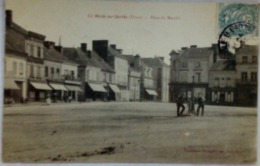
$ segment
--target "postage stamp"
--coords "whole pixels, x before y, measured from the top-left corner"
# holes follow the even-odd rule
[[[221,3],[220,5],[219,3],[219,15],[218,24],[219,32],[218,45],[222,58],[228,58],[228,59],[232,58],[235,53],[236,49],[240,48],[241,46],[241,42],[245,42],[248,38],[253,38],[258,36],[258,27],[257,29],[259,22],[258,23],[259,11],[259,5],[255,4],[225,4]]]

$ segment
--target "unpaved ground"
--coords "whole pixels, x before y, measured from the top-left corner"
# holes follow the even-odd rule
[[[92,103],[42,106],[16,107],[5,108],[3,120],[3,158],[4,162],[49,163],[49,162],[92,163],[116,162],[117,163],[227,163],[252,163],[256,162],[256,133],[257,117],[256,108],[221,107],[211,106],[206,106],[205,117],[188,116],[176,118],[176,108],[175,104],[167,103],[147,103]]]

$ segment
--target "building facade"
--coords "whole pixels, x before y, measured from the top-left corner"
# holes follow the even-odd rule
[[[248,45],[242,44],[242,46],[236,53],[236,59],[235,57],[236,63],[236,90],[237,88],[236,103],[237,105],[246,106],[257,106],[257,85],[258,57],[258,46],[254,45]]]
[[[123,57],[121,50],[116,49],[116,47],[115,45],[109,46],[109,44],[108,40],[94,40],[92,43],[92,50],[98,54],[103,60],[111,66],[115,73],[115,82],[117,87],[119,88],[120,92],[116,93],[116,100],[119,101],[129,101],[128,79],[128,64],[127,60]]]
[[[154,82],[154,85],[156,89],[158,96],[156,96],[156,101],[165,102],[169,102],[169,88],[168,84],[170,80],[170,67],[162,60],[164,60],[163,57],[155,57],[153,58],[142,58],[142,61],[147,65],[152,68],[152,74]]]
[[[189,48],[184,47],[181,51],[177,52],[173,50],[170,54],[171,58],[171,74],[169,86],[170,86],[170,101],[175,102],[179,95],[183,94],[185,98],[196,97],[200,95],[206,99],[207,103],[209,99],[208,87],[209,81],[209,70],[213,63],[213,50],[210,48],[198,48],[194,45]]]

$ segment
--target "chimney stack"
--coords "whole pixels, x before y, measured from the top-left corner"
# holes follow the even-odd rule
[[[12,19],[12,10],[6,10],[6,26],[10,26],[11,25],[13,20]]]
[[[116,45],[115,44],[111,44],[110,47],[116,50]]]
[[[187,50],[187,47],[182,47],[181,50]]]
[[[107,62],[108,60],[108,40],[93,40],[92,43],[92,50],[94,51],[103,59]]]
[[[87,43],[81,43],[81,50],[86,53],[87,51]]]
[[[61,46],[54,46],[55,50],[62,54],[63,54],[63,47]]]
[[[163,61],[164,61],[164,57],[157,57],[160,59]]]
[[[197,48],[197,45],[191,45],[190,48]]]
[[[55,46],[55,42],[49,41],[44,41],[44,46],[49,49],[52,47],[54,48]]]
[[[121,49],[115,49],[121,54],[123,54],[123,50]]]

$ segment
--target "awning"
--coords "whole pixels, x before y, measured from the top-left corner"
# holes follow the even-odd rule
[[[112,90],[114,93],[120,93],[120,90],[117,85],[115,85],[109,84],[109,86]]]
[[[10,79],[4,79],[4,89],[15,90],[20,90],[20,89],[17,84],[16,84],[14,80]]]
[[[82,90],[79,86],[73,85],[65,85],[66,88],[70,91],[78,91],[82,92]]]
[[[46,84],[48,83],[42,83],[34,82],[30,82],[30,83],[35,89],[44,90],[52,90],[52,88],[51,87]]]
[[[152,90],[146,89],[146,91],[149,95],[158,96],[157,92],[154,90]]]
[[[68,91],[68,89],[66,89],[64,85],[55,83],[49,83],[51,87],[55,90],[59,90]]]
[[[93,91],[100,92],[107,92],[105,88],[100,84],[90,83],[89,83],[88,84]]]

